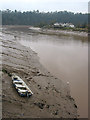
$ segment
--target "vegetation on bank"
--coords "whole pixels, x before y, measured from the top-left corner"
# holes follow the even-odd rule
[[[40,26],[36,26],[38,27],[51,29],[60,30],[64,30],[77,31],[84,32],[88,32],[88,25],[87,25],[84,27],[80,26],[82,27],[79,27],[77,26],[73,28],[69,27],[55,27],[51,25],[47,25],[42,27]]]
[[[2,11],[2,24],[5,25],[27,25],[36,26],[42,28],[42,27],[47,28],[61,29],[70,30],[68,29],[78,31],[78,30],[81,31],[86,31],[87,33],[88,29],[87,25],[88,23],[88,14],[76,13],[76,14],[72,12],[62,11],[56,12],[58,11],[54,12],[46,12],[48,13],[43,12],[39,12],[39,10],[35,11],[29,11],[23,12],[15,10],[16,11],[12,11],[8,9],[6,10],[0,11],[1,13]],[[62,23],[71,23],[76,27],[74,28],[65,27],[61,28],[56,28],[52,27],[54,23],[57,23],[55,22]]]
[[[77,31],[84,32],[88,32],[88,27],[82,28],[74,27],[76,28],[72,28],[66,27],[68,28],[64,27],[66,28],[59,28],[59,31],[61,29],[62,30],[66,30]]]

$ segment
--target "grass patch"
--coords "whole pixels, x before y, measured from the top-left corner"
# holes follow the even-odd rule
[[[13,75],[5,69],[2,69],[2,72],[8,74],[9,78],[10,77]]]
[[[7,70],[3,69],[2,70],[3,73],[7,73]]]

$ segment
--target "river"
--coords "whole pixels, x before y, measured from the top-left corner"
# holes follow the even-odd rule
[[[78,36],[70,35],[69,36],[65,35],[54,35],[36,34],[31,34],[26,36],[22,34],[21,33],[20,42],[21,44],[28,47],[31,47],[33,51],[34,51],[39,54],[38,55],[40,59],[40,61],[45,68],[55,76],[65,82],[69,82],[70,87],[71,91],[71,94],[75,100],[78,107],[78,113],[80,118],[87,118],[88,116],[88,46],[87,37]]]

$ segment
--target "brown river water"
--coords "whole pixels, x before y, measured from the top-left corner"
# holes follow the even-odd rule
[[[58,36],[52,35],[34,34],[28,35],[27,36],[22,33],[20,39],[20,43],[25,46],[30,47],[31,47],[33,51],[34,51],[38,54],[40,61],[47,70],[60,79],[65,82],[69,82],[70,87],[71,91],[71,95],[75,100],[78,107],[78,113],[80,118],[87,118],[88,116],[88,46],[87,37],[77,36],[72,35],[66,36],[62,35]]]

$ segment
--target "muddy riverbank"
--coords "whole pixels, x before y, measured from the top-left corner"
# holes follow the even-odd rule
[[[0,36],[0,40],[2,43],[2,114],[3,118],[62,118],[60,117],[67,118],[75,118],[78,116],[77,113],[77,106],[74,99],[71,97],[70,92],[69,86],[61,80],[51,75],[40,63],[36,53],[31,50],[32,49],[23,46],[18,42],[20,33],[15,31],[10,32],[7,28],[4,27],[2,35],[2,39]],[[12,84],[12,79],[11,81],[10,73],[15,73],[21,77],[26,83],[31,90],[32,90],[34,94],[29,98],[23,98],[18,95]],[[15,36],[17,36],[17,40],[16,38]]]

